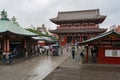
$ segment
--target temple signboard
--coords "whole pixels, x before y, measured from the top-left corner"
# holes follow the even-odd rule
[[[105,50],[105,57],[120,57],[120,50]]]

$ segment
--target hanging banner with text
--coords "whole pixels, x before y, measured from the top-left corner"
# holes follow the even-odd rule
[[[120,57],[120,50],[105,50],[105,57]]]

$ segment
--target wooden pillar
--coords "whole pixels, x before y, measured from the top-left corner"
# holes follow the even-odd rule
[[[86,63],[88,63],[88,46],[86,46]]]
[[[10,49],[9,40],[9,38],[4,38],[4,50],[3,48],[4,52],[9,53]]]
[[[4,52],[6,52],[6,38],[4,38]]]
[[[65,45],[67,42],[67,36],[65,35],[61,37],[62,45]]]
[[[9,42],[9,38],[7,38],[6,41],[6,52],[10,52],[10,47]]]

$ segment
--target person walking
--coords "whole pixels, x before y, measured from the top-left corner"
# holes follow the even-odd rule
[[[16,58],[17,60],[17,52],[16,48],[13,48],[13,50],[10,49],[10,51],[13,56],[14,61]]]
[[[25,58],[28,58],[28,48],[27,46],[24,50],[25,56]]]
[[[59,50],[61,54],[62,56],[63,54],[63,49],[61,45],[59,49]]]
[[[73,45],[71,49],[72,54],[72,58],[74,61],[75,57],[75,46]]]
[[[81,58],[85,57],[84,56],[84,52],[83,54],[84,51],[81,51],[80,54]]]
[[[3,52],[2,57],[2,61],[5,65],[6,61],[6,54],[7,53]]]
[[[66,49],[68,53],[69,47],[69,46],[70,45],[66,44]]]
[[[48,57],[48,53],[49,49],[46,49],[46,53]]]
[[[13,56],[11,52],[9,54],[9,63],[12,64],[12,60]]]

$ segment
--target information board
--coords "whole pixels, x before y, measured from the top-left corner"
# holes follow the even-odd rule
[[[105,50],[105,57],[120,57],[120,50]]]

